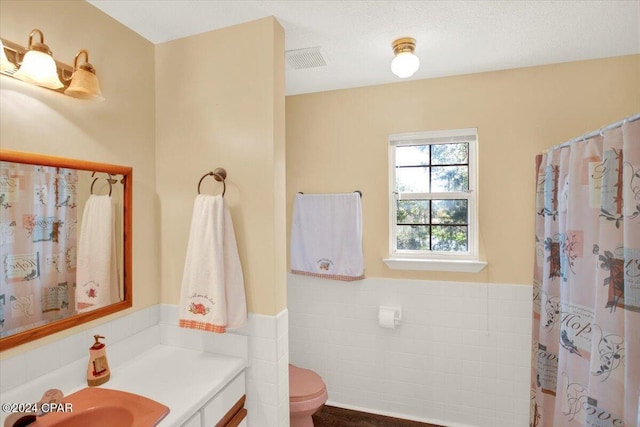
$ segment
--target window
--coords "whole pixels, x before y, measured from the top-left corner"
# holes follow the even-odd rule
[[[476,155],[477,129],[458,130],[396,134],[389,137],[390,195],[390,259],[384,260],[391,268],[432,269],[451,271],[480,271],[487,263],[477,262]],[[400,260],[408,261],[399,265]]]

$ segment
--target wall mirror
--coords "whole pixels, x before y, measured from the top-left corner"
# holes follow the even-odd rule
[[[0,350],[4,350],[107,315],[132,306],[132,168],[123,166],[5,150],[0,151]]]

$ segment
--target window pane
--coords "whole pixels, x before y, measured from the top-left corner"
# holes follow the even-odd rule
[[[436,144],[431,146],[432,153],[432,165],[455,164],[468,164],[468,143],[460,143],[458,144]]]
[[[445,167],[432,167],[432,176],[431,180],[432,187],[431,192],[443,192],[468,191],[468,166],[447,166]]]
[[[432,224],[468,224],[468,200],[453,199],[455,200],[433,200],[432,204],[433,213]]]
[[[396,147],[396,166],[402,166],[427,165],[429,164],[429,145],[418,145],[416,146],[402,146]]]
[[[396,186],[397,184],[396,191],[403,192],[429,192],[429,167],[405,167],[403,168],[396,168],[396,180],[397,178]]]
[[[429,224],[429,200],[402,200],[397,202],[397,224]]]
[[[410,226],[402,225],[397,227],[397,232],[396,236],[397,240],[397,250],[429,250],[429,226],[418,226],[414,225]]]
[[[432,226],[432,251],[438,251],[461,252],[466,252],[468,247],[468,226]]]

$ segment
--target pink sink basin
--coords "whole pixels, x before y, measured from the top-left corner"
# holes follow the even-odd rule
[[[149,427],[156,426],[169,412],[169,408],[160,403],[142,396],[122,391],[102,388],[85,388],[63,398],[62,403],[51,407],[51,412],[38,418],[30,427],[129,427]]]

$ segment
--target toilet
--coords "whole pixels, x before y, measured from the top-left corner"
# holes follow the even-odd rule
[[[290,423],[290,427],[313,427],[312,415],[327,401],[327,394],[326,387],[321,377],[313,371],[291,365],[289,365]]]

